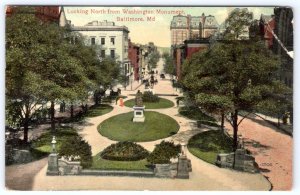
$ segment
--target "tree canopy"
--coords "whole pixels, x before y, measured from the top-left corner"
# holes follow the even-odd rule
[[[259,42],[235,40],[229,41],[222,41],[215,44],[205,52],[200,52],[196,54],[189,60],[184,63],[183,68],[183,84],[186,90],[193,94],[196,102],[200,106],[208,111],[217,113],[224,112],[229,113],[229,120],[234,130],[235,143],[234,147],[236,150],[237,142],[237,134],[239,122],[238,117],[239,111],[243,110],[252,111],[256,106],[265,101],[273,99],[276,95],[283,95],[289,91],[288,88],[276,79],[276,72],[279,67],[279,62],[276,56],[274,56],[270,50],[266,49],[263,43]]]
[[[69,28],[63,28],[54,23],[44,22],[35,17],[33,7],[17,7],[12,15],[8,16],[6,22],[6,78],[7,118],[9,123],[15,123],[19,121],[20,125],[24,126],[24,141],[27,141],[28,128],[32,114],[39,108],[35,107],[42,102],[51,102],[51,118],[54,125],[54,102],[58,100],[65,100],[70,102],[81,101],[85,101],[88,97],[89,92],[98,89],[100,85],[107,86],[118,74],[118,66],[114,61],[107,59],[100,62],[96,49],[89,46],[85,46],[83,38],[79,35],[71,32]]]

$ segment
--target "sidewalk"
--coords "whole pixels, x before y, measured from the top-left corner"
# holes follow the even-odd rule
[[[283,124],[281,119],[279,123],[280,124],[278,127],[278,119],[276,118],[265,115],[259,113],[255,113],[256,115],[260,117],[264,120],[269,122],[274,125],[278,128],[290,135],[292,136],[293,134],[293,125],[291,124]]]

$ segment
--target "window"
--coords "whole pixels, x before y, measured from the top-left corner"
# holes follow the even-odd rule
[[[110,50],[110,56],[111,58],[115,58],[115,50]]]
[[[105,37],[102,37],[101,40],[101,45],[105,45]]]
[[[112,37],[110,39],[111,44],[114,45],[115,45],[115,39],[116,38]]]
[[[95,37],[91,38],[91,45],[95,45],[95,38],[93,38]]]
[[[105,50],[103,50],[105,49],[101,50],[101,57],[104,58],[105,56]]]

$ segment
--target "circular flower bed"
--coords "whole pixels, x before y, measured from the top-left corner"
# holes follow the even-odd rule
[[[102,153],[99,155],[104,159],[108,160],[127,161],[136,161],[144,159],[149,155],[149,152],[141,146],[137,144],[132,142],[125,141],[123,142],[119,142],[115,144],[113,144],[104,149]]]

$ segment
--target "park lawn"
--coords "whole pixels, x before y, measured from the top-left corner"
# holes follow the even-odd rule
[[[99,154],[95,156],[93,156],[93,160],[92,165],[89,169],[111,170],[150,170],[146,165],[150,164],[146,161],[146,159],[135,161],[117,161],[102,159]]]
[[[155,109],[170,108],[174,106],[174,103],[171,101],[167,99],[163,98],[159,98],[159,102],[143,102],[143,105],[144,103],[146,109]],[[135,99],[130,99],[132,100],[125,101],[124,104],[126,106],[132,108],[135,104]]]
[[[87,112],[84,116],[87,117],[94,117],[103,115],[108,113],[112,111],[113,109],[113,107],[109,105],[105,104],[101,104],[99,105],[95,105],[91,106]]]
[[[180,107],[179,110],[179,114],[190,119],[195,120],[202,120],[215,122],[216,121],[213,117],[209,116],[201,111],[198,107],[188,107],[184,106],[186,107]]]
[[[34,150],[45,153],[50,153],[52,149],[51,143],[53,136],[53,135],[50,128],[46,133],[42,134],[40,137],[33,141],[31,146]],[[56,145],[56,149],[57,151],[59,150],[62,143],[68,141],[69,138],[73,136],[77,136],[78,134],[75,129],[69,128],[69,127],[67,128],[57,128],[56,131],[55,135],[57,143]]]
[[[133,116],[133,112],[126,113],[117,115],[107,119],[98,125],[98,130],[100,134],[112,140],[119,141],[124,141],[141,142],[152,141],[168,137],[177,133],[179,129],[178,123],[172,118],[166,115],[157,112],[151,111],[144,111],[145,118],[145,122],[132,122]]]
[[[215,164],[217,156],[217,154],[222,153],[228,153],[232,152],[232,146],[233,142],[232,139],[223,134],[221,131],[213,130],[211,131],[207,131],[196,135],[191,138],[188,143],[188,148],[191,153],[197,157],[209,163],[214,164]]]

